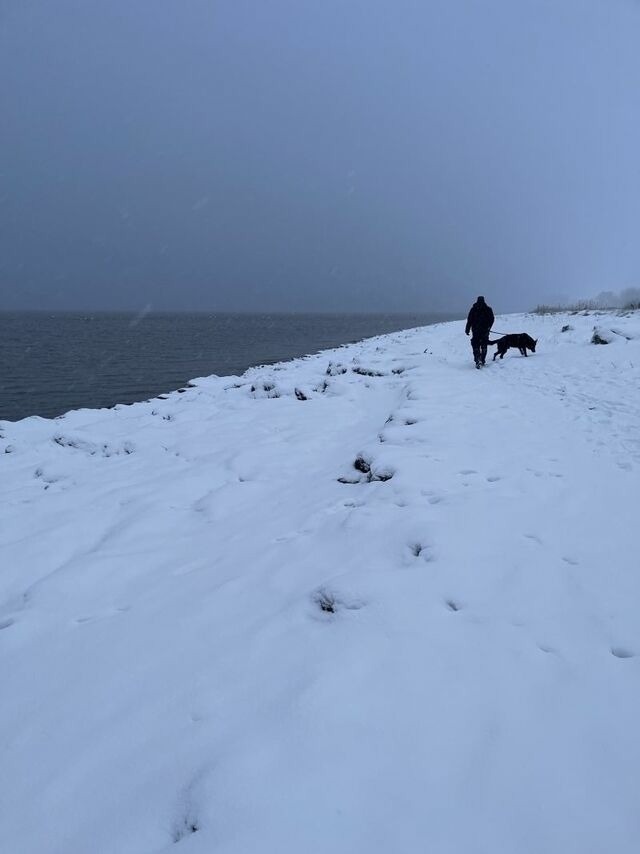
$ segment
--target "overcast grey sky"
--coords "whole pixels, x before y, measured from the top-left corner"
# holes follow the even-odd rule
[[[525,309],[542,300],[588,295],[640,284],[640,3],[632,0],[239,0],[0,0],[0,308],[81,308],[257,310],[458,310],[482,291],[498,310]]]

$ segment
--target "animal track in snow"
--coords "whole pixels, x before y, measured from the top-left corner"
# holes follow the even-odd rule
[[[502,477],[498,476],[487,476],[486,480],[490,483],[494,483],[500,481]]]
[[[15,622],[13,618],[7,618],[3,620],[0,620],[0,631],[1,631],[8,628],[12,626]]]
[[[578,566],[579,562],[575,559],[571,557],[565,556],[563,556],[562,559],[563,561],[572,566]]]
[[[448,598],[445,603],[448,609],[453,612],[457,612],[461,610],[461,605],[453,600]]]

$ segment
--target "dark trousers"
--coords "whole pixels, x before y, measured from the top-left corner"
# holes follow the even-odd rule
[[[484,363],[486,359],[489,334],[489,330],[472,330],[471,344],[475,361]]]

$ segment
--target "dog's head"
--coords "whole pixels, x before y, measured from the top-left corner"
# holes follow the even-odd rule
[[[526,347],[532,351],[533,352],[537,351],[536,350],[537,339],[533,339],[532,337],[527,334],[525,335],[526,343]]]

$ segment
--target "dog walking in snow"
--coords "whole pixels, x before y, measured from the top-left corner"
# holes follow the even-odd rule
[[[503,358],[508,349],[512,348],[518,348],[521,354],[526,357],[528,349],[535,353],[537,341],[526,333],[520,333],[518,334],[508,334],[496,340],[486,342],[490,345],[497,345],[497,350],[493,357],[494,361],[498,355]]]

